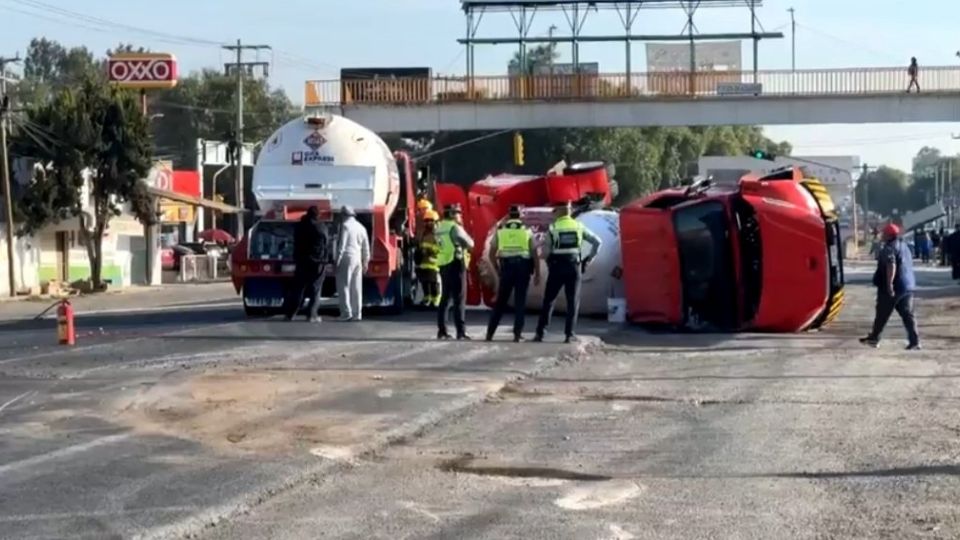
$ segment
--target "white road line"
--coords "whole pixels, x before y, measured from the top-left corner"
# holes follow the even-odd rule
[[[28,396],[36,393],[35,389],[34,391],[27,391],[0,405],[0,413],[8,407],[20,400]]]
[[[21,460],[5,464],[0,466],[0,479],[4,475],[16,470],[35,466],[54,460],[66,457],[102,446],[112,444],[130,438],[130,434],[117,434],[103,437],[82,443],[70,446]]]

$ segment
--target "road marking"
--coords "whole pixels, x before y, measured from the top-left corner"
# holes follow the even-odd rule
[[[29,395],[35,394],[37,392],[36,391],[27,391],[0,405],[0,412],[1,412],[18,401]]]
[[[441,523],[441,518],[435,514],[426,510],[416,503],[408,501],[403,501],[398,504],[402,507],[410,511],[428,518],[435,523]]]
[[[590,510],[620,503],[638,496],[642,492],[641,488],[637,483],[630,481],[610,481],[597,483],[593,485],[575,488],[569,491],[562,497],[555,500],[555,504],[562,508],[570,510]]]
[[[66,457],[102,446],[112,444],[130,438],[130,434],[117,434],[103,437],[82,443],[70,446],[39,455],[5,464],[0,466],[0,479],[5,474],[19,469],[36,466],[46,462]]]

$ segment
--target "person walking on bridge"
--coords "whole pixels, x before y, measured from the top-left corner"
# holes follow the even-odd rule
[[[531,273],[537,286],[540,281],[540,269],[532,231],[521,220],[521,207],[514,205],[509,210],[508,220],[499,227],[491,242],[490,251],[490,262],[498,274],[499,282],[495,306],[491,313],[486,334],[486,341],[492,341],[493,337],[512,296],[515,314],[513,328],[514,342],[521,342],[524,325],[527,294]]]
[[[325,224],[319,220],[319,209],[315,206],[311,206],[296,225],[294,231],[294,260],[295,266],[294,277],[285,300],[284,312],[287,321],[292,320],[301,308],[305,297],[309,299],[308,313],[307,317],[310,322],[321,322],[318,314],[320,290],[324,275],[323,270],[327,262],[328,250],[328,234]]]
[[[370,246],[368,234],[363,225],[357,220],[355,211],[350,206],[344,206],[341,210],[341,215],[344,220],[341,226],[336,257],[337,279],[341,321],[362,321],[363,292],[363,276],[367,271],[370,259]]]
[[[900,227],[892,223],[882,229],[884,242],[877,257],[877,267],[872,282],[877,288],[876,311],[872,331],[859,342],[874,347],[879,347],[881,335],[893,311],[897,311],[902,320],[908,336],[907,350],[916,350],[921,348],[914,311],[914,292],[916,285],[912,254],[907,244],[901,237]]]
[[[920,88],[918,80],[919,72],[919,68],[917,60],[915,57],[911,57],[911,62],[908,68],[908,74],[910,81],[907,89],[907,93],[910,93],[911,89],[915,88],[918,94],[920,92]]]
[[[465,327],[465,304],[464,291],[466,284],[466,271],[469,265],[470,252],[474,247],[474,241],[463,228],[462,210],[459,205],[445,207],[445,218],[438,226],[435,233],[439,247],[438,263],[440,271],[442,292],[437,316],[438,332],[437,337],[441,340],[452,339],[447,330],[446,319],[452,309],[457,340],[470,340]]]
[[[541,342],[552,315],[555,301],[561,289],[564,290],[566,302],[565,333],[565,344],[576,340],[575,329],[579,308],[579,297],[582,272],[588,267],[601,248],[601,240],[581,223],[572,217],[572,207],[569,203],[556,209],[557,218],[550,227],[544,247],[548,270],[548,275],[534,341]],[[592,250],[588,256],[581,260],[581,251],[583,240],[592,245]]]

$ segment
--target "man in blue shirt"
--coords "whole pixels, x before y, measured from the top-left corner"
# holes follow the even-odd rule
[[[900,238],[900,229],[896,224],[890,223],[883,230],[884,242],[877,257],[877,269],[872,280],[878,290],[874,325],[870,334],[860,340],[863,344],[878,348],[882,332],[893,311],[896,310],[902,320],[908,336],[907,350],[916,350],[921,349],[913,307],[913,300],[916,283],[911,250],[905,241]]]

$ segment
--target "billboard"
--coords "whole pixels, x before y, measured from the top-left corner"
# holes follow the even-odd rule
[[[719,85],[741,83],[742,58],[740,41],[727,41],[723,42],[695,43],[694,49],[696,68],[696,77],[690,77],[690,43],[646,43],[647,75],[648,92],[660,94],[687,95],[692,94],[715,94]]]
[[[343,68],[340,75],[341,85],[341,103],[397,103],[424,102],[432,100],[432,70],[427,67],[389,67],[387,68]]]
[[[742,71],[742,47],[740,40],[694,43],[694,52],[697,71],[716,71],[737,72]],[[690,43],[646,43],[647,72],[674,72],[679,71],[690,72]]]
[[[145,89],[152,88],[171,88],[177,85],[178,69],[176,58],[172,54],[164,53],[117,53],[109,57],[107,62],[108,80],[115,84],[127,88]]]

